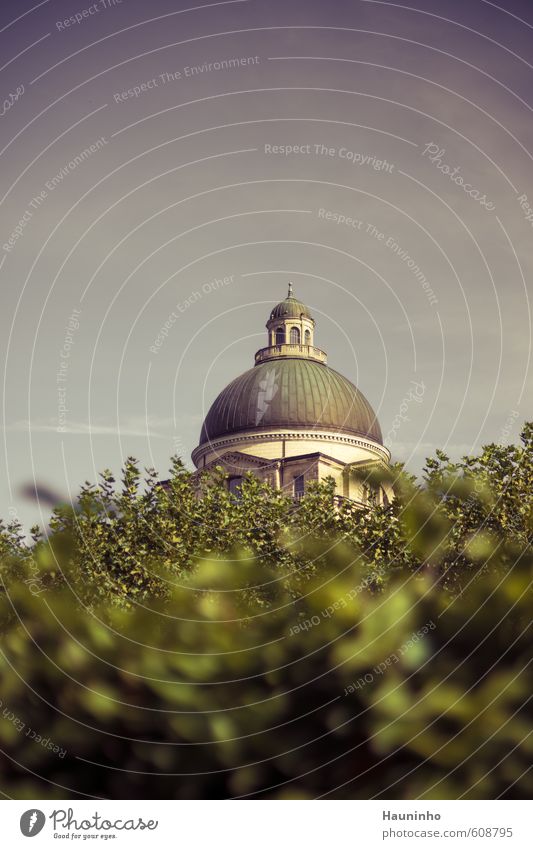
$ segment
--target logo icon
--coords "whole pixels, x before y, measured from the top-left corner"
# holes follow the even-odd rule
[[[23,835],[27,837],[33,837],[40,833],[44,826],[46,821],[45,813],[37,809],[31,809],[22,814],[20,821],[20,828]]]

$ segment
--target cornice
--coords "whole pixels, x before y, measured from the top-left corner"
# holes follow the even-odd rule
[[[383,459],[388,464],[390,460],[390,452],[383,446],[364,436],[349,435],[335,431],[314,431],[280,429],[262,432],[255,431],[245,431],[239,434],[229,435],[216,440],[199,445],[192,453],[193,462],[198,466],[198,461],[206,454],[214,452],[224,454],[232,450],[233,446],[247,444],[259,444],[267,442],[277,441],[281,438],[292,441],[328,441],[333,443],[350,445],[367,450]]]

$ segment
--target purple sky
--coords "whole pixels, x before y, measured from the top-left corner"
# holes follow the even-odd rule
[[[163,2],[2,2],[0,15],[2,53],[1,222],[3,433],[0,516],[19,515],[24,522],[45,520],[49,507],[26,501],[20,489],[35,480],[65,494],[130,453],[164,473],[174,449],[190,458],[208,405],[228,381],[252,365],[254,351],[263,345],[269,309],[284,296],[289,278],[317,319],[316,343],[329,353],[329,364],[357,383],[375,407],[394,456],[416,472],[436,446],[458,455],[478,449],[483,442],[516,440],[522,422],[531,417],[530,322],[533,198],[532,46],[533,10],[528,2],[418,2],[419,6],[384,2],[238,2],[190,4]],[[421,403],[411,403],[400,428],[393,424],[414,380],[425,387]],[[165,336],[165,324],[174,312],[179,316]]]

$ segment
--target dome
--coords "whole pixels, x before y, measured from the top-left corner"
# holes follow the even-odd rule
[[[303,315],[305,317],[310,319],[312,318],[307,307],[304,304],[293,297],[287,297],[284,301],[280,302],[272,311],[270,316],[270,320],[282,318],[299,318]]]
[[[238,377],[221,392],[212,405],[205,419],[200,438],[200,445],[237,432],[257,429],[290,428],[301,430],[332,430],[369,438],[382,445],[381,430],[374,411],[362,393],[347,379],[326,365],[306,358],[296,357],[261,363]]]
[[[289,283],[289,287],[288,294],[285,300],[279,303],[272,311],[270,315],[270,320],[289,318],[299,318],[302,316],[312,320],[312,317],[308,309],[308,307],[294,297],[292,283]]]

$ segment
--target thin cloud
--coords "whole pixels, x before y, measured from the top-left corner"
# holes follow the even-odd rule
[[[127,420],[123,423],[111,425],[98,422],[70,422],[60,429],[55,421],[42,422],[38,420],[32,421],[22,420],[6,426],[6,430],[17,432],[70,434],[74,435],[105,436],[164,438],[163,434],[149,428],[146,423],[139,420]]]

